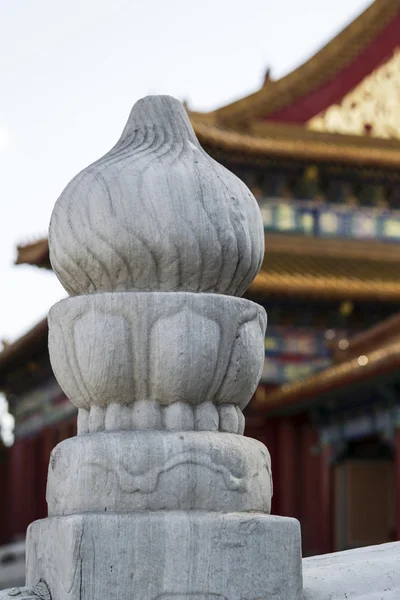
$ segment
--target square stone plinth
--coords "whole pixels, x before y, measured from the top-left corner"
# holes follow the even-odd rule
[[[300,528],[297,520],[260,514],[229,513],[225,514],[189,511],[185,512],[160,511],[127,515],[108,514],[91,514],[56,517],[35,522],[29,527],[27,539],[27,584],[35,584],[41,579],[47,581],[53,600],[218,600],[301,600],[302,589]]]

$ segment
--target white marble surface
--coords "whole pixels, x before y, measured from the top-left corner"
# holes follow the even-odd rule
[[[28,531],[27,582],[32,583],[43,577],[48,582],[54,600],[204,600],[301,600],[301,556],[299,524],[296,520],[255,513],[249,514],[188,511],[160,511],[120,515],[91,514],[52,518],[35,522]]]
[[[303,559],[304,600],[400,600],[400,542],[390,543]]]
[[[204,402],[202,427],[205,427],[205,411],[210,410],[210,422],[217,418],[210,402],[216,405],[233,405],[243,409],[255,391],[264,363],[264,339],[266,320],[264,309],[251,301],[217,294],[120,292],[88,295],[65,299],[53,306],[49,314],[49,348],[52,367],[59,384],[72,402],[79,408],[96,411],[87,422],[87,431],[103,430],[115,420],[118,428],[127,428],[127,414],[121,409],[119,418],[117,405],[113,407],[114,415],[108,419],[106,413],[98,410],[99,406],[105,409],[112,404],[128,406],[141,401],[154,402],[131,414],[131,428],[194,429],[198,420],[193,408]],[[235,410],[225,409],[218,417],[218,429],[238,434],[240,424]],[[145,425],[143,413],[161,411],[161,407],[167,407],[159,416],[147,416],[149,423]],[[188,404],[185,418],[184,409],[174,406],[170,412],[169,406],[180,402]],[[117,425],[124,420],[124,427]]]
[[[147,510],[207,510],[223,512],[270,512],[272,492],[272,482],[270,456],[264,445],[255,440],[232,434],[208,432],[137,431],[83,435],[63,441],[53,450],[50,461],[47,490],[47,499],[50,516],[92,512],[109,513],[117,512],[123,513]]]

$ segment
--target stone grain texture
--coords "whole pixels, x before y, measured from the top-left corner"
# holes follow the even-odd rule
[[[269,512],[272,494],[272,483],[270,457],[266,447],[258,441],[237,435],[208,432],[135,431],[80,436],[60,443],[53,451],[50,460],[47,490],[47,499],[50,516],[92,512],[103,513],[166,510],[210,510],[222,512]]]
[[[55,600],[98,600],[102,598],[121,600],[163,600],[167,598],[185,600],[293,600],[301,600],[301,556],[299,523],[295,520],[256,513],[247,515],[239,513],[224,514],[192,511],[162,511],[127,515],[81,515],[53,518],[35,522],[28,531],[27,582],[45,578]]]
[[[260,378],[264,362],[264,337],[267,317],[263,308],[248,300],[214,294],[125,292],[94,294],[65,299],[53,306],[49,314],[49,349],[53,371],[61,387],[69,398],[78,408],[105,407],[112,403],[130,405],[138,401],[156,401],[158,408],[181,401],[196,406],[201,403],[232,404],[244,409],[253,394]],[[160,415],[160,428],[175,429],[173,415],[164,426]],[[236,427],[235,434],[239,428],[237,413],[233,411]],[[195,429],[193,423],[184,429]],[[158,428],[150,423],[149,428]],[[232,429],[227,424],[224,430]],[[227,423],[233,422],[228,416]]]
[[[49,230],[50,258],[54,271],[69,294],[74,295],[103,291],[173,291],[214,292],[237,296],[242,295],[257,273],[264,257],[264,238],[263,223],[256,200],[242,181],[202,151],[182,104],[168,96],[141,99],[134,107],[120,139],[111,151],[77,175],[66,188],[55,205]]]

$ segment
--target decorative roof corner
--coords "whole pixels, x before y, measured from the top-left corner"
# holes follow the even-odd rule
[[[25,244],[21,244],[17,246],[17,257],[15,263],[16,265],[27,264],[47,269],[51,269],[51,266],[49,256],[48,238],[42,238],[37,241]]]
[[[243,121],[258,119],[278,120],[283,122],[304,123],[339,99],[336,93],[344,93],[339,90],[351,91],[345,85],[357,85],[363,77],[364,69],[371,71],[390,55],[399,44],[398,31],[400,20],[400,0],[375,0],[370,6],[312,57],[303,64],[282,78],[262,86],[260,90],[244,98],[214,111],[217,121],[224,124],[233,123],[237,126]],[[343,77],[343,73],[347,75],[337,92],[331,89],[325,91],[324,95],[311,101],[311,95],[335,78]],[[365,69],[357,68],[354,74],[348,69],[358,59]],[[375,41],[379,41],[373,51],[368,51]],[[301,106],[303,97],[307,99],[306,106]]]

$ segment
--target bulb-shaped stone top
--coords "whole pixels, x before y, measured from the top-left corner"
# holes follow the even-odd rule
[[[201,148],[182,104],[169,96],[150,96],[138,101],[133,108],[120,140],[106,155],[82,171],[70,182],[57,201],[51,219],[49,235],[51,263],[64,288],[72,295],[111,291],[178,291],[218,293],[241,296],[259,271],[264,252],[263,223],[257,203],[248,188],[234,175],[209,157]]]

